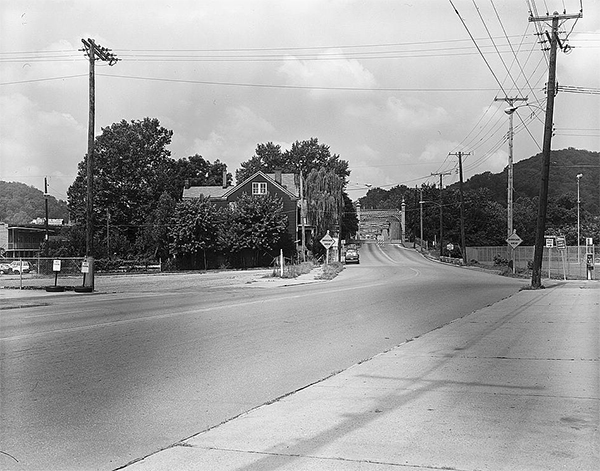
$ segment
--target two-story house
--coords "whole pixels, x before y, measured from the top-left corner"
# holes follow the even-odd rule
[[[234,202],[244,193],[254,196],[267,195],[277,196],[283,203],[283,210],[288,216],[288,225],[287,229],[291,239],[296,244],[297,250],[301,251],[303,226],[306,235],[305,240],[310,243],[312,236],[312,225],[302,224],[301,215],[301,197],[298,177],[292,173],[283,173],[279,170],[272,173],[265,173],[258,171],[244,181],[234,186],[226,186],[226,179],[224,175],[222,186],[192,186],[184,188],[183,195],[183,200],[204,197],[217,206],[226,206]]]

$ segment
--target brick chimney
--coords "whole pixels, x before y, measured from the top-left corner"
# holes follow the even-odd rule
[[[227,171],[225,168],[222,173],[222,186],[223,188],[227,188]]]
[[[274,176],[275,182],[279,184],[280,186],[282,183],[282,169],[275,169],[274,172]]]

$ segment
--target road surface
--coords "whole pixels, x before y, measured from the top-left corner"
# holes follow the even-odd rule
[[[510,295],[527,283],[478,271],[447,266],[424,259],[411,250],[389,245],[363,244],[360,265],[349,266],[333,281],[266,289],[256,284],[233,286],[205,282],[201,275],[190,275],[161,277],[151,290],[126,289],[106,294],[50,297],[31,307],[0,310],[0,341],[2,392],[0,435],[0,468],[4,469],[57,470],[114,469],[284,395],[290,393]]]

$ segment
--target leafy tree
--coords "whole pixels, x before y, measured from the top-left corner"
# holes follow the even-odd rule
[[[339,155],[331,154],[329,146],[319,143],[317,138],[311,138],[310,140],[294,142],[289,150],[282,152],[280,146],[270,142],[266,144],[258,144],[253,157],[248,161],[242,163],[236,174],[236,179],[239,184],[257,171],[272,172],[279,168],[284,172],[300,175],[306,178],[312,170],[317,170],[324,168],[332,171],[344,179],[349,176],[348,162],[340,159]]]
[[[173,198],[166,191],[161,196],[156,207],[148,216],[145,224],[139,231],[136,242],[137,253],[159,260],[159,259],[166,260],[169,256],[169,242],[168,240],[169,226],[176,204]]]
[[[94,153],[94,228],[99,232],[110,214],[111,223],[126,229],[125,236],[134,244],[137,228],[141,226],[167,186],[167,174],[171,163],[170,152],[167,148],[171,141],[172,131],[163,128],[157,119],[146,118],[142,120],[128,122],[124,120],[102,129],[102,134],[96,138]],[[77,177],[68,191],[69,203],[72,216],[78,224],[85,224],[85,218],[87,183],[87,156],[79,165]]]
[[[288,172],[288,167],[284,159],[284,156],[281,151],[281,147],[271,142],[264,144],[258,144],[254,155],[250,160],[241,163],[241,168],[236,171],[236,180],[239,184],[248,178],[258,171],[268,172],[272,172],[276,169],[284,169]]]
[[[219,232],[219,244],[223,252],[227,252],[239,255],[243,251],[248,250],[252,252],[254,261],[258,260],[262,252],[270,252],[284,243],[287,232],[288,217],[283,210],[283,202],[277,197],[268,195],[264,196],[251,196],[245,193],[225,212],[225,222],[221,226]]]
[[[323,168],[317,170],[313,169],[306,178],[307,186],[307,194],[306,192],[308,218],[316,229],[316,234],[318,239],[325,235],[327,230],[336,231],[340,222],[342,208],[342,201],[343,181],[334,171]]]
[[[218,236],[219,228],[222,222],[221,212],[205,197],[192,200],[185,200],[177,203],[168,230],[170,242],[169,248],[173,255],[187,259],[193,265],[198,254],[202,254],[204,268],[207,269],[207,252],[216,250],[218,246]]]
[[[348,239],[353,236],[357,233],[359,228],[358,219],[355,206],[350,198],[345,191],[342,195],[343,199],[343,207],[342,222],[341,235],[342,239]]]
[[[166,178],[167,182],[166,189],[173,198],[177,201],[181,200],[183,189],[187,183],[193,186],[215,186],[223,184],[223,172],[226,172],[227,166],[218,160],[211,164],[200,155],[196,154],[192,156],[173,161],[167,172]],[[232,179],[231,174],[226,174],[227,184],[231,183]]]

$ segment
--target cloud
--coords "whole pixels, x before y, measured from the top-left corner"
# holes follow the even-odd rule
[[[387,110],[393,120],[406,129],[420,129],[429,128],[441,125],[448,120],[448,114],[445,109],[439,106],[431,106],[417,99],[409,98],[403,100],[396,97],[390,97],[387,101]]]
[[[86,126],[78,123],[70,114],[43,110],[28,98],[20,94],[0,96],[0,125],[2,164],[2,179],[9,180],[24,181],[28,184],[40,186],[44,176],[55,175],[57,179],[57,189],[60,185],[60,194],[54,195],[62,199],[66,199],[65,190],[74,180],[78,162],[83,158],[87,133]]]
[[[290,85],[309,87],[338,88],[363,88],[370,89],[376,86],[377,82],[373,74],[368,70],[357,60],[345,58],[343,52],[338,49],[329,49],[310,60],[306,60],[293,56],[287,56],[278,71],[286,79],[286,83]],[[332,94],[324,90],[312,90],[310,95],[316,98]]]
[[[233,172],[238,168],[240,163],[251,158],[258,143],[262,143],[275,140],[276,128],[267,120],[259,116],[249,108],[245,106],[238,107],[231,107],[227,109],[223,118],[209,134],[205,139],[195,139],[187,155],[200,154],[207,160],[213,162],[218,159],[228,165],[229,171]]]

